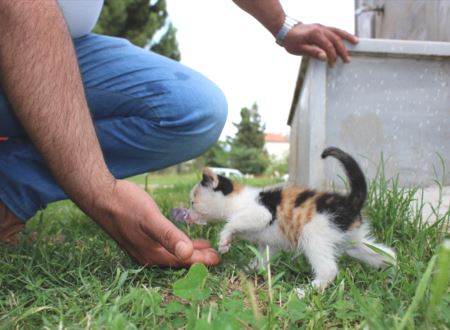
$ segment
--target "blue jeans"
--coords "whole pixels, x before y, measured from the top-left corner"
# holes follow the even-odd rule
[[[225,97],[216,85],[197,72],[167,58],[135,46],[123,39],[91,34],[74,41],[88,103],[104,155],[109,168],[116,178],[122,178],[167,167],[193,158],[200,155],[215,143],[221,132],[227,116],[227,105]],[[46,165],[27,136],[14,114],[4,94],[0,88],[0,136],[10,137],[6,142],[0,142],[0,199],[16,216],[25,221],[50,202],[68,198],[53,178]]]

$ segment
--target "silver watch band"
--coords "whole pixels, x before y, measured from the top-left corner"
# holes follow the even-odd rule
[[[285,45],[284,44],[284,40],[288,32],[295,26],[299,24],[303,24],[301,22],[290,17],[286,15],[282,26],[276,36],[276,43],[281,46]]]

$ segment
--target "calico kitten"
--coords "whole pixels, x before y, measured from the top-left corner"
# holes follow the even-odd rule
[[[347,174],[350,184],[350,193],[346,195],[332,192],[323,192],[297,187],[283,187],[260,189],[244,186],[234,182],[207,169],[203,171],[202,181],[194,187],[191,193],[191,207],[189,211],[189,221],[196,223],[203,223],[209,220],[225,220],[226,224],[220,234],[219,252],[226,253],[229,249],[234,236],[258,244],[261,252],[269,245],[271,254],[281,250],[300,250],[305,254],[311,265],[315,275],[312,285],[319,289],[324,289],[335,277],[338,271],[336,258],[343,253],[379,268],[387,266],[395,261],[395,253],[384,245],[375,243],[369,234],[367,225],[363,223],[361,212],[367,193],[367,188],[364,176],[356,161],[349,155],[337,148],[330,147],[324,150],[322,158],[333,156],[341,162]],[[383,255],[376,252],[367,245],[383,251]],[[256,261],[252,266],[258,266]]]

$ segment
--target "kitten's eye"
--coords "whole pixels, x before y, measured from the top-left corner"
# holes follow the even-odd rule
[[[191,206],[195,205],[194,204],[194,201],[191,201]]]

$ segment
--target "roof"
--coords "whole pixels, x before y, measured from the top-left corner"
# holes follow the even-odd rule
[[[265,136],[265,142],[269,142],[284,143],[289,143],[289,138],[286,136],[280,134],[270,133],[266,133]]]

